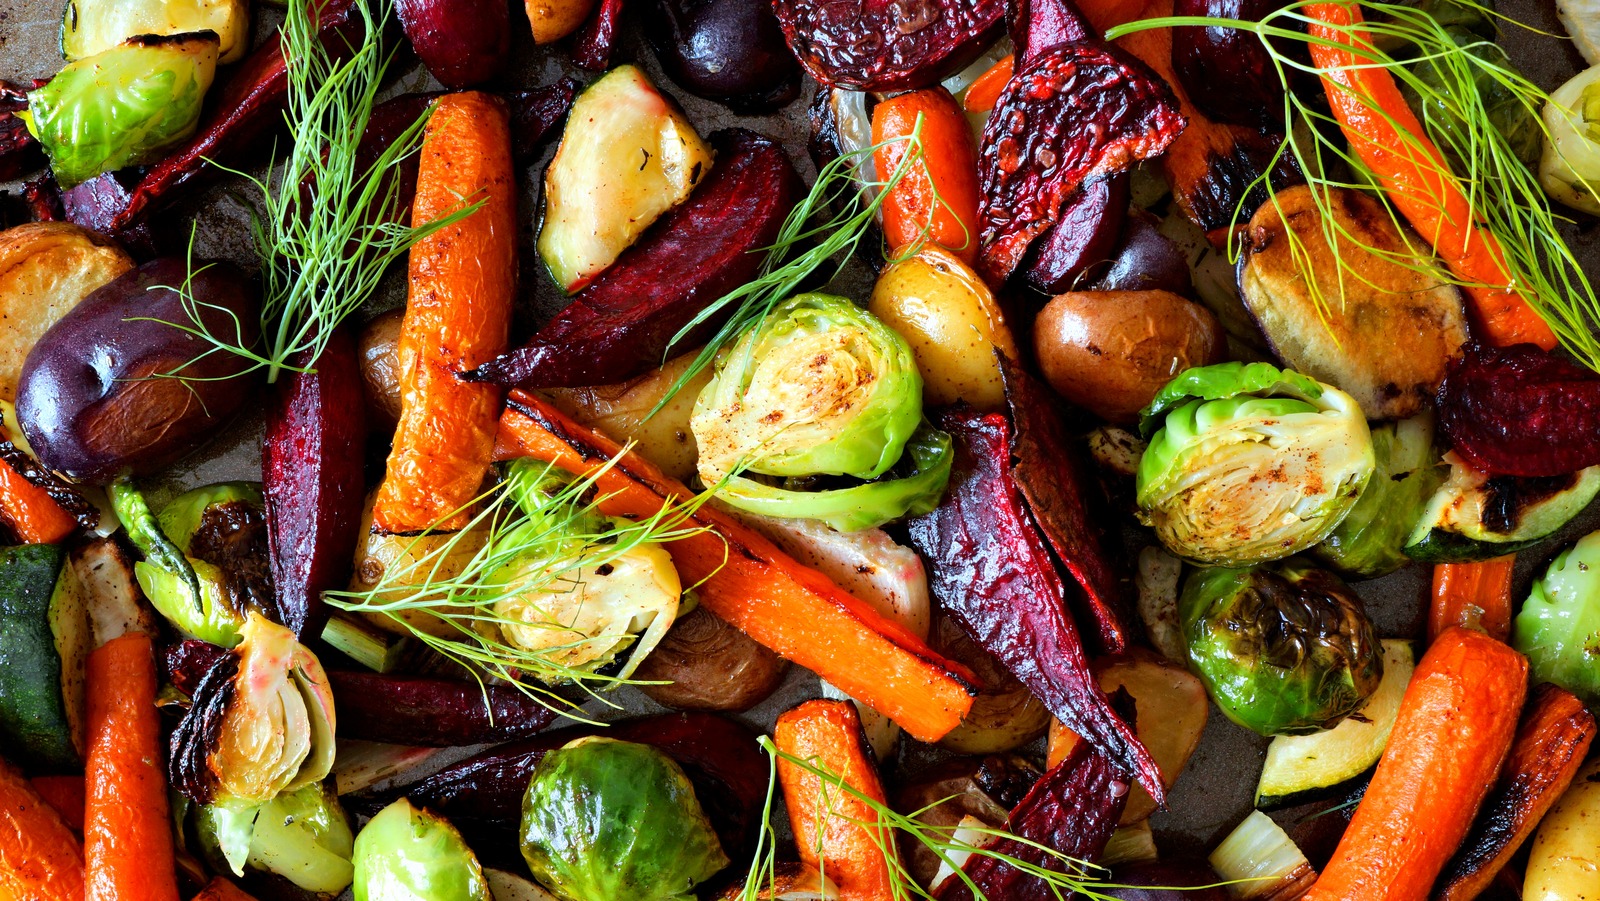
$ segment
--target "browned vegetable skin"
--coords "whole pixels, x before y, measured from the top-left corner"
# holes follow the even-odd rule
[[[1031,692],[1008,671],[998,659],[970,638],[952,618],[936,612],[929,642],[936,651],[969,667],[984,684],[975,698],[972,708],[959,726],[941,740],[938,746],[962,754],[995,754],[1012,750],[1040,736],[1051,721],[1048,710]]]
[[[971,816],[994,828],[1003,827],[1011,810],[1043,775],[1033,763],[1020,755],[991,755],[983,758],[969,757],[951,758],[919,773],[896,789],[891,799],[893,810],[908,815],[915,813],[918,822],[949,835],[965,817]],[[902,858],[913,880],[927,888],[940,869],[941,860],[930,848],[907,836],[902,836],[899,843]]]
[[[618,440],[635,442],[636,451],[674,479],[687,482],[695,476],[698,447],[689,423],[696,400],[713,374],[713,367],[706,367],[690,378],[676,394],[669,394],[678,380],[690,367],[699,352],[692,350],[636,377],[620,383],[569,388],[551,388],[542,392],[555,406],[582,424],[593,427]]]
[[[1570,784],[1582,764],[1596,734],[1596,719],[1575,695],[1554,685],[1544,683],[1535,689],[1503,770],[1464,841],[1441,875],[1433,896],[1436,901],[1469,901],[1484,892],[1536,828],[1541,819]]]
[[[401,408],[398,355],[397,348],[404,316],[404,309],[394,309],[375,317],[364,326],[361,332],[358,348],[363,386],[367,408],[375,426],[392,431],[399,419]]]
[[[650,684],[640,687],[653,700],[666,707],[683,710],[743,711],[755,706],[777,689],[788,670],[788,662],[703,607],[698,607],[674,623],[670,631],[634,673],[636,679]]]

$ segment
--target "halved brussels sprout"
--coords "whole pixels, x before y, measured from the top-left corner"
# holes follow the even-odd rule
[[[387,806],[369,821],[354,841],[354,901],[490,901],[489,889],[481,865],[451,823],[429,812],[415,808],[404,797]]]
[[[73,61],[99,53],[138,35],[169,35],[209,31],[219,36],[219,64],[238,62],[249,48],[249,9],[247,0],[67,0],[60,35],[61,52],[66,59]]]
[[[28,107],[17,113],[45,148],[58,183],[64,190],[105,172],[155,160],[165,150],[193,134],[219,58],[220,40],[210,31],[167,36],[138,35],[112,48],[67,65],[44,86],[28,93]]]
[[[600,737],[580,738],[546,755],[536,766],[522,807],[521,838],[523,856],[537,880],[566,901],[687,901],[694,898],[694,889],[730,863],[683,770],[670,757],[650,746]]]
[[[1141,429],[1151,441],[1140,462],[1135,489],[1141,520],[1153,528],[1161,542],[1176,554],[1201,563],[1237,566],[1282,559],[1319,543],[1336,528],[1354,506],[1376,467],[1370,432],[1358,404],[1344,392],[1294,372],[1263,363],[1232,363],[1187,370],[1161,391],[1142,414]]]
[[[1317,557],[1347,575],[1371,578],[1393,572],[1411,561],[1402,549],[1433,494],[1444,481],[1445,469],[1433,442],[1434,427],[1431,415],[1424,415],[1371,429],[1376,466],[1373,474],[1353,508],[1333,532],[1312,551]]]
[[[1334,574],[1290,560],[1273,568],[1210,568],[1197,571],[1187,579],[1178,607],[1187,639],[1189,663],[1205,683],[1213,699],[1230,719],[1263,735],[1304,734],[1330,728],[1357,709],[1378,686],[1383,674],[1382,649],[1359,598]]]
[[[1592,532],[1555,558],[1541,578],[1534,583],[1514,623],[1513,646],[1528,657],[1534,682],[1549,682],[1569,690],[1592,706],[1600,704],[1600,617],[1600,532]]]
[[[194,815],[197,837],[208,858],[242,876],[248,868],[278,875],[304,891],[330,897],[339,895],[353,880],[353,835],[345,812],[332,792],[319,783],[281,794],[262,805],[231,801],[197,807]]]
[[[847,475],[863,479],[877,479],[893,467],[921,421],[922,381],[906,341],[865,310],[845,298],[816,293],[798,295],[780,303],[718,358],[716,375],[697,400],[691,426],[700,449],[699,472],[708,486],[742,466],[752,473],[784,477]]]

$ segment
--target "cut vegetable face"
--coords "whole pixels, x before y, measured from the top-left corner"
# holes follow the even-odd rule
[[[219,42],[217,62],[225,66],[243,58],[250,45],[250,16],[248,0],[185,0],[171,3],[160,0],[67,0],[61,26],[60,42],[63,56],[71,62],[92,56],[141,35],[169,36],[208,31],[217,35]]]
[[[811,75],[825,85],[856,91],[892,91],[931,86],[971,61],[1001,30],[1006,5],[998,0],[979,0],[973,3],[938,0],[910,11],[888,0],[873,0],[848,6],[805,0],[774,6],[791,50]]]
[[[580,94],[572,107],[560,147],[545,175],[545,213],[538,240],[538,251],[558,284],[569,293],[577,293],[604,270],[660,216],[685,199],[712,168],[712,153],[677,107],[659,93],[639,69],[625,64],[607,74]]]
[[[1528,656],[1534,680],[1555,683],[1591,703],[1600,702],[1600,672],[1595,665],[1595,658],[1600,655],[1600,586],[1600,532],[1589,534],[1554,559],[1542,577],[1535,581],[1514,623],[1513,646]]]
[[[1533,346],[1524,344],[1501,348],[1474,347],[1451,368],[1439,391],[1440,426],[1460,457],[1475,468],[1488,474],[1542,477],[1566,475],[1600,463],[1600,375]]]

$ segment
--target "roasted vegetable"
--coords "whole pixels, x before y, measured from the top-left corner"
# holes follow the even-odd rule
[[[589,86],[575,101],[560,146],[545,173],[544,214],[538,240],[538,251],[558,284],[569,293],[576,293],[596,278],[660,216],[685,199],[711,168],[713,155],[681,112],[655,89],[643,72],[631,65],[623,65]]]
[[[253,364],[241,357],[221,351],[188,331],[197,328],[247,347],[256,343],[259,315],[255,290],[235,268],[219,262],[198,266],[191,272],[182,260],[163,258],[146,263],[102,286],[55,323],[29,352],[17,389],[17,415],[28,442],[44,466],[77,479],[105,484],[126,468],[137,474],[156,472],[176,461],[227,422],[249,397],[254,382],[242,376]]]
[[[1382,651],[1360,599],[1333,574],[1292,561],[1271,569],[1204,568],[1189,577],[1179,602],[1192,667],[1200,674],[1218,705],[1232,720],[1263,735],[1304,734],[1332,727],[1358,709],[1379,686],[1383,672]]]
[[[1530,108],[1526,95],[1500,80],[1505,71],[1517,72],[1506,52],[1494,40],[1499,25],[1490,9],[1472,10],[1468,4],[1455,4],[1456,8],[1477,19],[1476,28],[1450,22],[1443,23],[1444,35],[1484,63],[1471,65],[1467,85],[1463,85],[1463,61],[1423,58],[1409,64],[1417,83],[1407,82],[1403,90],[1410,105],[1457,172],[1471,171],[1470,149],[1481,134],[1465,121],[1466,117],[1481,117],[1504,141],[1504,145],[1515,160],[1532,169],[1539,164],[1545,135],[1538,112]]]
[[[199,2],[172,3],[161,0],[67,0],[60,34],[61,52],[68,61],[76,61],[112,48],[132,38],[149,35],[166,36],[208,31],[219,36],[218,64],[226,65],[238,62],[250,48],[250,14],[247,0],[203,0]]]
[[[85,748],[85,663],[93,645],[86,606],[91,602],[60,546],[37,544],[0,549],[0,735],[6,743],[6,757],[34,771],[70,771],[79,767]]]
[[[1195,295],[1194,279],[1188,259],[1178,242],[1161,231],[1161,221],[1148,212],[1128,216],[1117,244],[1109,257],[1108,267],[1098,267],[1088,275],[1094,280],[1085,287],[1092,291],[1164,291],[1184,297]]]
[[[1332,385],[1354,397],[1370,420],[1402,419],[1426,409],[1444,377],[1446,367],[1469,339],[1463,298],[1419,237],[1397,226],[1391,214],[1370,195],[1351,189],[1316,190],[1298,185],[1276,193],[1250,220],[1239,265],[1239,292],[1273,350],[1286,367]]]
[[[447,88],[457,90],[492,79],[505,68],[509,60],[511,37],[509,3],[504,0],[395,0],[395,10],[408,39],[427,70]]]
[[[1596,136],[1594,124],[1600,117],[1600,65],[1577,74],[1551,94],[1542,111],[1543,124],[1546,132],[1539,169],[1541,185],[1551,197],[1566,205],[1588,213],[1600,214],[1600,136]]]
[[[1179,84],[1192,104],[1213,121],[1271,131],[1282,131],[1284,123],[1284,89],[1274,62],[1258,36],[1242,29],[1216,26],[1186,26],[1171,29],[1171,62]],[[1256,22],[1281,7],[1273,0],[1174,0],[1171,13],[1178,16],[1203,16]]]
[[[1317,544],[1335,529],[1356,502],[1375,466],[1369,430],[1358,406],[1348,394],[1304,376],[1263,363],[1243,364],[1235,362],[1188,370],[1163,389],[1142,414],[1141,430],[1151,441],[1141,460],[1136,488],[1141,520],[1152,526],[1161,542],[1175,553],[1201,563],[1237,566],[1283,558]]]
[[[1595,657],[1600,654],[1600,604],[1594,603],[1600,574],[1600,532],[1593,532],[1556,557],[1539,580],[1535,581],[1514,622],[1513,646],[1528,656],[1534,681],[1558,684],[1591,704],[1600,702],[1600,673],[1595,666]]]
[[[404,315],[404,308],[396,308],[373,318],[362,328],[358,346],[363,393],[371,423],[376,429],[392,431],[398,421],[401,411],[398,352],[398,343]]]
[[[1019,755],[998,754],[981,757],[957,757],[941,762],[901,783],[892,796],[892,808],[949,837],[962,823],[974,819],[995,828],[1003,827],[1010,811],[1044,775],[1033,762]],[[919,842],[904,840],[900,842],[900,853],[909,874],[921,886],[932,888],[937,874],[950,872],[934,850]]]
[[[327,673],[329,687],[339,712],[338,738],[413,745],[453,747],[518,739],[539,732],[556,718],[555,712],[526,693],[509,686],[468,681],[336,670]]]
[[[490,901],[490,892],[480,865],[455,828],[447,821],[427,811],[414,808],[403,798],[385,808],[364,826],[354,843],[353,896],[359,901]]]
[[[966,113],[945,88],[935,86],[882,99],[872,108],[873,169],[885,179],[902,172],[898,181],[884,189],[878,213],[885,240],[890,249],[908,248],[925,242],[946,248],[968,264],[977,260],[977,211],[979,204],[977,148]],[[916,135],[920,158],[908,161],[910,136]]]
[[[0,828],[17,839],[0,843],[0,889],[15,897],[37,898],[41,901],[76,901],[84,897],[84,860],[81,845],[71,829],[43,799],[14,765],[0,758]]]
[[[1597,888],[1595,850],[1600,844],[1597,826],[1600,821],[1600,759],[1584,767],[1547,815],[1539,828],[1530,853],[1521,897],[1526,901],[1568,901],[1593,895]]]
[[[1034,349],[1043,375],[1058,394],[1108,421],[1131,424],[1161,388],[1186,369],[1218,363],[1223,357],[1222,333],[1215,316],[1202,306],[1165,291],[1115,291],[1064,292],[1043,307],[1034,326]]]
[[[535,43],[541,45],[549,44],[567,37],[582,27],[596,6],[595,0],[525,0],[525,9]]]
[[[432,530],[416,536],[390,534],[373,528],[372,513],[373,495],[369,495],[357,531],[358,541],[349,588],[351,592],[373,592],[385,584],[397,587],[378,593],[372,601],[399,600],[408,594],[403,586],[417,584],[427,576],[443,581],[459,578],[487,537],[487,530],[480,527],[459,538],[455,532]],[[365,620],[376,627],[402,635],[417,628],[448,639],[455,630],[448,622],[420,611],[400,609],[379,613],[364,613]]]
[[[685,482],[694,476],[698,451],[690,422],[695,400],[713,375],[709,366],[692,375],[676,394],[671,393],[674,385],[689,369],[697,354],[691,352],[667,361],[658,368],[621,383],[575,388],[550,388],[543,392],[557,407],[581,423],[596,428],[617,439],[634,442],[637,452],[675,479]]]
[[[1169,789],[1175,784],[1200,741],[1209,713],[1205,684],[1185,669],[1141,650],[1126,655],[1100,659],[1095,666],[1097,684],[1109,697],[1125,697],[1131,700],[1136,734],[1159,766],[1164,784]],[[1144,821],[1156,811],[1158,805],[1141,786],[1133,785],[1118,823],[1124,825]]]
[[[353,836],[350,823],[336,796],[320,783],[281,793],[264,804],[221,803],[196,807],[193,816],[201,849],[218,869],[228,868],[237,876],[244,876],[247,869],[277,875],[303,891],[326,897],[338,896],[353,880]]]
[[[94,291],[133,267],[133,262],[125,252],[102,237],[69,223],[41,222],[18,226],[0,233],[0,315],[6,326],[0,342],[0,401],[15,402],[21,373],[28,353],[54,323]]]
[[[1050,722],[1049,711],[1026,686],[1010,673],[999,659],[972,639],[952,617],[941,614],[935,618],[930,642],[941,654],[965,664],[977,674],[984,688],[975,697],[972,709],[962,723],[939,743],[941,747],[959,754],[998,754],[1018,748],[1040,737]]]
[[[633,674],[644,684],[639,687],[656,703],[678,710],[747,711],[777,690],[788,671],[788,662],[700,605],[674,622],[673,627]]]
[[[1089,179],[1067,200],[1054,225],[1036,242],[1023,263],[1022,281],[1040,295],[1051,296],[1076,290],[1082,281],[1110,261],[1122,234],[1130,200],[1130,179],[1126,171],[1107,176]]]
[[[1435,563],[1484,561],[1515,552],[1548,537],[1580,513],[1600,491],[1600,466],[1592,466],[1574,473],[1546,478],[1490,477],[1465,464],[1453,452],[1445,454],[1449,475],[1427,502],[1405,542],[1404,553],[1412,559]]]
[[[644,5],[648,24],[646,32],[664,69],[675,82],[693,94],[724,103],[740,113],[755,113],[774,110],[794,99],[799,90],[799,67],[785,44],[783,34],[769,5],[758,0],[655,0]]]
[[[1433,447],[1433,423],[1431,415],[1425,414],[1370,429],[1376,467],[1355,505],[1328,537],[1313,549],[1313,554],[1342,573],[1358,577],[1377,577],[1398,569],[1411,560],[1402,550],[1428,502],[1446,476]]]
[[[824,85],[858,91],[897,91],[928,86],[957,71],[973,59],[1000,32],[1006,10],[1004,3],[994,0],[966,3],[938,0],[909,11],[888,0],[874,0],[847,7],[810,0],[774,6],[791,50],[811,75]]]
[[[1237,881],[1229,895],[1236,901],[1285,901],[1301,898],[1318,877],[1301,851],[1279,825],[1265,814],[1257,810],[1250,813],[1210,854],[1208,861],[1212,868],[1223,880]]]
[[[29,93],[28,108],[18,113],[44,147],[57,183],[67,189],[103,172],[149,162],[193,133],[217,65],[220,44],[216,33],[201,32],[166,36],[141,35],[67,66],[44,86]]]
[[[664,753],[646,745],[600,737],[581,738],[545,755],[535,768],[524,804],[521,832],[523,854],[536,878],[566,901],[665,901],[692,897],[692,889],[720,871],[729,861],[682,768]]]
[[[1565,475],[1600,463],[1600,375],[1532,345],[1523,344],[1502,348],[1470,347],[1464,358],[1452,365],[1438,393],[1441,429],[1450,440],[1456,453],[1472,467],[1487,474],[1538,477]]]
[[[1108,843],[1106,855],[1102,859],[1105,865],[1112,866],[1111,886],[1101,889],[1107,897],[1124,901],[1227,901],[1231,897],[1224,888],[1217,886],[1222,880],[1206,864],[1182,859],[1117,863],[1111,863],[1112,852],[1125,830],[1119,829]]]

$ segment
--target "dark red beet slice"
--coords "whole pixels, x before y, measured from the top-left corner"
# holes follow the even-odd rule
[[[1014,464],[1012,474],[1038,526],[1061,563],[1082,590],[1073,597],[1080,622],[1093,624],[1094,650],[1099,654],[1120,653],[1128,644],[1128,606],[1113,561],[1099,538],[1100,531],[1090,524],[1087,492],[1094,483],[1087,478],[1079,450],[1067,437],[1054,395],[1014,362],[1001,355],[1001,366],[1014,430],[1011,447]]]
[[[515,687],[504,685],[481,686],[476,682],[354,671],[328,671],[328,677],[338,710],[337,732],[340,738],[425,746],[452,747],[520,739],[539,733],[557,718],[555,713]]]
[[[574,101],[579,85],[573,78],[563,78],[554,84],[529,91],[517,92],[507,96],[511,112],[513,148],[514,157],[520,163],[529,162],[535,153],[557,130],[564,121]]]
[[[1089,178],[1120,173],[1137,161],[1161,154],[1183,128],[1184,121],[1167,86],[1137,63],[1131,63],[1112,50],[1088,44],[1066,44],[1046,52],[1012,78],[1003,91],[985,127],[980,148],[980,223],[981,269],[992,284],[1001,283],[1017,268],[1034,240],[1055,224],[1068,200]]]
[[[509,58],[511,30],[509,0],[396,0],[396,12],[406,35],[427,70],[449,89],[460,89],[489,80],[502,72]]]
[[[580,67],[593,71],[600,71],[609,67],[612,53],[616,42],[625,0],[600,0],[594,15],[574,40],[572,59]]]
[[[1600,463],[1600,375],[1527,343],[1504,348],[1472,347],[1450,367],[1437,395],[1441,427],[1458,455],[1473,468],[1492,475],[1543,477],[1564,475]]]
[[[1082,13],[1068,0],[1015,0],[1011,5],[1010,26],[1018,66],[1024,69],[1045,53],[1065,44],[1086,42],[1098,39],[1098,35]]]
[[[940,427],[953,435],[956,455],[949,489],[937,510],[909,521],[911,542],[928,564],[932,594],[974,640],[991,653],[1061,721],[1134,777],[1160,802],[1165,795],[1158,768],[1127,723],[1118,717],[1090,671],[1082,641],[1065,608],[1065,588],[1044,539],[1028,514],[1012,468],[1013,429],[1004,414],[981,415],[957,410],[940,417]]]
[[[1039,292],[1052,296],[1075,289],[1080,279],[1101,263],[1108,262],[1118,243],[1126,217],[1130,196],[1129,177],[1125,172],[1107,177],[1089,180],[1080,187],[1065,204],[1056,223],[1034,244],[1023,272],[1026,283]]]
[[[1010,813],[1006,831],[1028,842],[1004,838],[990,850],[994,853],[1060,872],[1068,872],[1068,864],[1042,851],[1040,845],[1078,861],[1092,862],[1101,855],[1124,809],[1130,785],[1110,762],[1081,742],[1060,763],[1046,774]],[[1057,901],[1061,896],[1045,882],[991,856],[973,854],[962,869],[986,898],[1013,901]],[[935,894],[939,901],[971,901],[975,894],[960,878],[949,878]],[[1087,881],[1102,878],[1080,869],[1075,874]]]
[[[825,85],[856,91],[898,91],[930,86],[972,61],[1001,32],[1006,12],[1006,0],[854,0],[842,3],[831,0],[779,0],[772,5],[792,51],[812,76]]]
[[[0,112],[0,180],[10,180],[43,167],[46,161],[38,142],[28,130],[25,123],[11,111]]]
[[[659,366],[673,337],[709,304],[755,276],[784,219],[799,198],[801,183],[783,149],[765,137],[739,129],[713,135],[719,162],[690,198],[658,221],[528,343],[463,376],[468,379],[531,388],[606,384],[627,380]],[[721,321],[708,321],[683,347],[692,347]]]
[[[1255,34],[1238,28],[1189,26],[1172,29],[1172,65],[1185,93],[1199,110],[1216,122],[1281,131],[1283,124],[1283,84],[1268,49]],[[1256,22],[1285,5],[1281,0],[1174,0],[1173,15],[1212,17]]]

